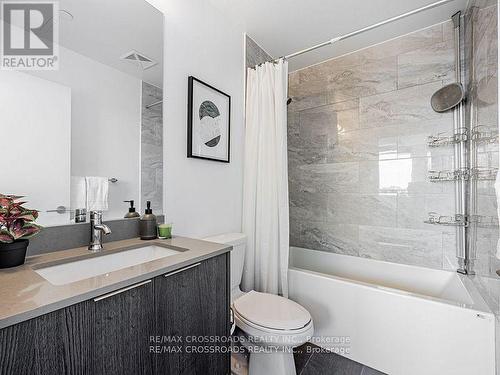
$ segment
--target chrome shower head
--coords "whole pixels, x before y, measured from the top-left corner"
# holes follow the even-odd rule
[[[455,107],[461,103],[465,97],[465,93],[463,87],[460,83],[452,83],[443,87],[434,93],[431,99],[431,105],[434,111],[441,113],[441,112],[445,112]]]

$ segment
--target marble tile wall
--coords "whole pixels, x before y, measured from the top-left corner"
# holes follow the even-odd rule
[[[438,268],[455,268],[455,230],[424,224],[428,212],[434,211],[444,215],[454,215],[454,183],[432,183],[428,181],[428,169],[453,169],[453,148],[428,148],[426,144],[428,135],[453,131],[452,113],[437,114],[430,107],[430,95],[454,78],[454,57],[451,22],[445,22],[387,42],[294,72],[289,75],[289,94],[293,100],[288,109],[288,130],[291,245],[401,263]]]
[[[141,136],[141,206],[143,210],[146,206],[146,201],[151,200],[153,212],[158,214],[163,212],[163,128],[162,105],[157,105],[148,109],[146,106],[163,99],[163,94],[162,90],[143,81],[142,90],[142,113]]]
[[[472,129],[479,129],[483,132],[498,132],[498,96],[497,92],[498,78],[498,73],[497,51],[498,47],[497,28],[497,2],[489,0],[473,0],[470,4],[465,16],[466,70],[466,80],[468,92],[468,100],[466,104],[466,117]],[[500,261],[495,257],[496,247],[499,231],[497,217],[497,203],[495,197],[494,181],[472,181],[469,198],[471,214],[481,218],[487,223],[494,222],[494,224],[472,224],[469,229],[469,246],[476,255],[476,272],[482,275],[497,277],[496,270],[500,269]],[[483,143],[471,142],[470,149],[472,167],[481,168],[498,168],[499,153],[498,139],[494,139],[494,143]]]
[[[247,68],[252,67],[272,59],[272,57],[261,47],[251,38],[247,34],[246,37],[246,66]]]

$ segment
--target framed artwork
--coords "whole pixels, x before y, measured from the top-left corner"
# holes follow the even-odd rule
[[[230,96],[192,76],[188,79],[188,148],[187,156],[191,158],[197,158],[222,162],[226,163],[230,163],[230,120],[231,100]]]

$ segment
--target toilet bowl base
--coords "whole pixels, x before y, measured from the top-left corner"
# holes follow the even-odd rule
[[[286,350],[288,351],[274,351],[270,353],[263,352],[259,353],[254,352],[250,354],[249,365],[249,375],[260,375],[264,374],[283,375],[296,375],[295,363],[294,361],[293,352]]]

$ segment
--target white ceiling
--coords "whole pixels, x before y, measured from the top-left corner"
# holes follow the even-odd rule
[[[60,44],[67,48],[162,88],[163,74],[163,14],[144,0],[60,0],[60,10],[67,10],[73,15],[73,19],[62,11],[60,15]],[[121,56],[134,49],[159,63],[157,65],[145,71],[128,62],[120,60]]]
[[[412,10],[433,3],[438,0],[208,0],[236,22],[243,24],[248,34],[273,57],[280,57],[359,29]],[[290,60],[290,71],[295,70],[405,34],[449,19],[455,12],[466,8],[467,0],[455,0],[441,6],[393,23],[316,51]]]

